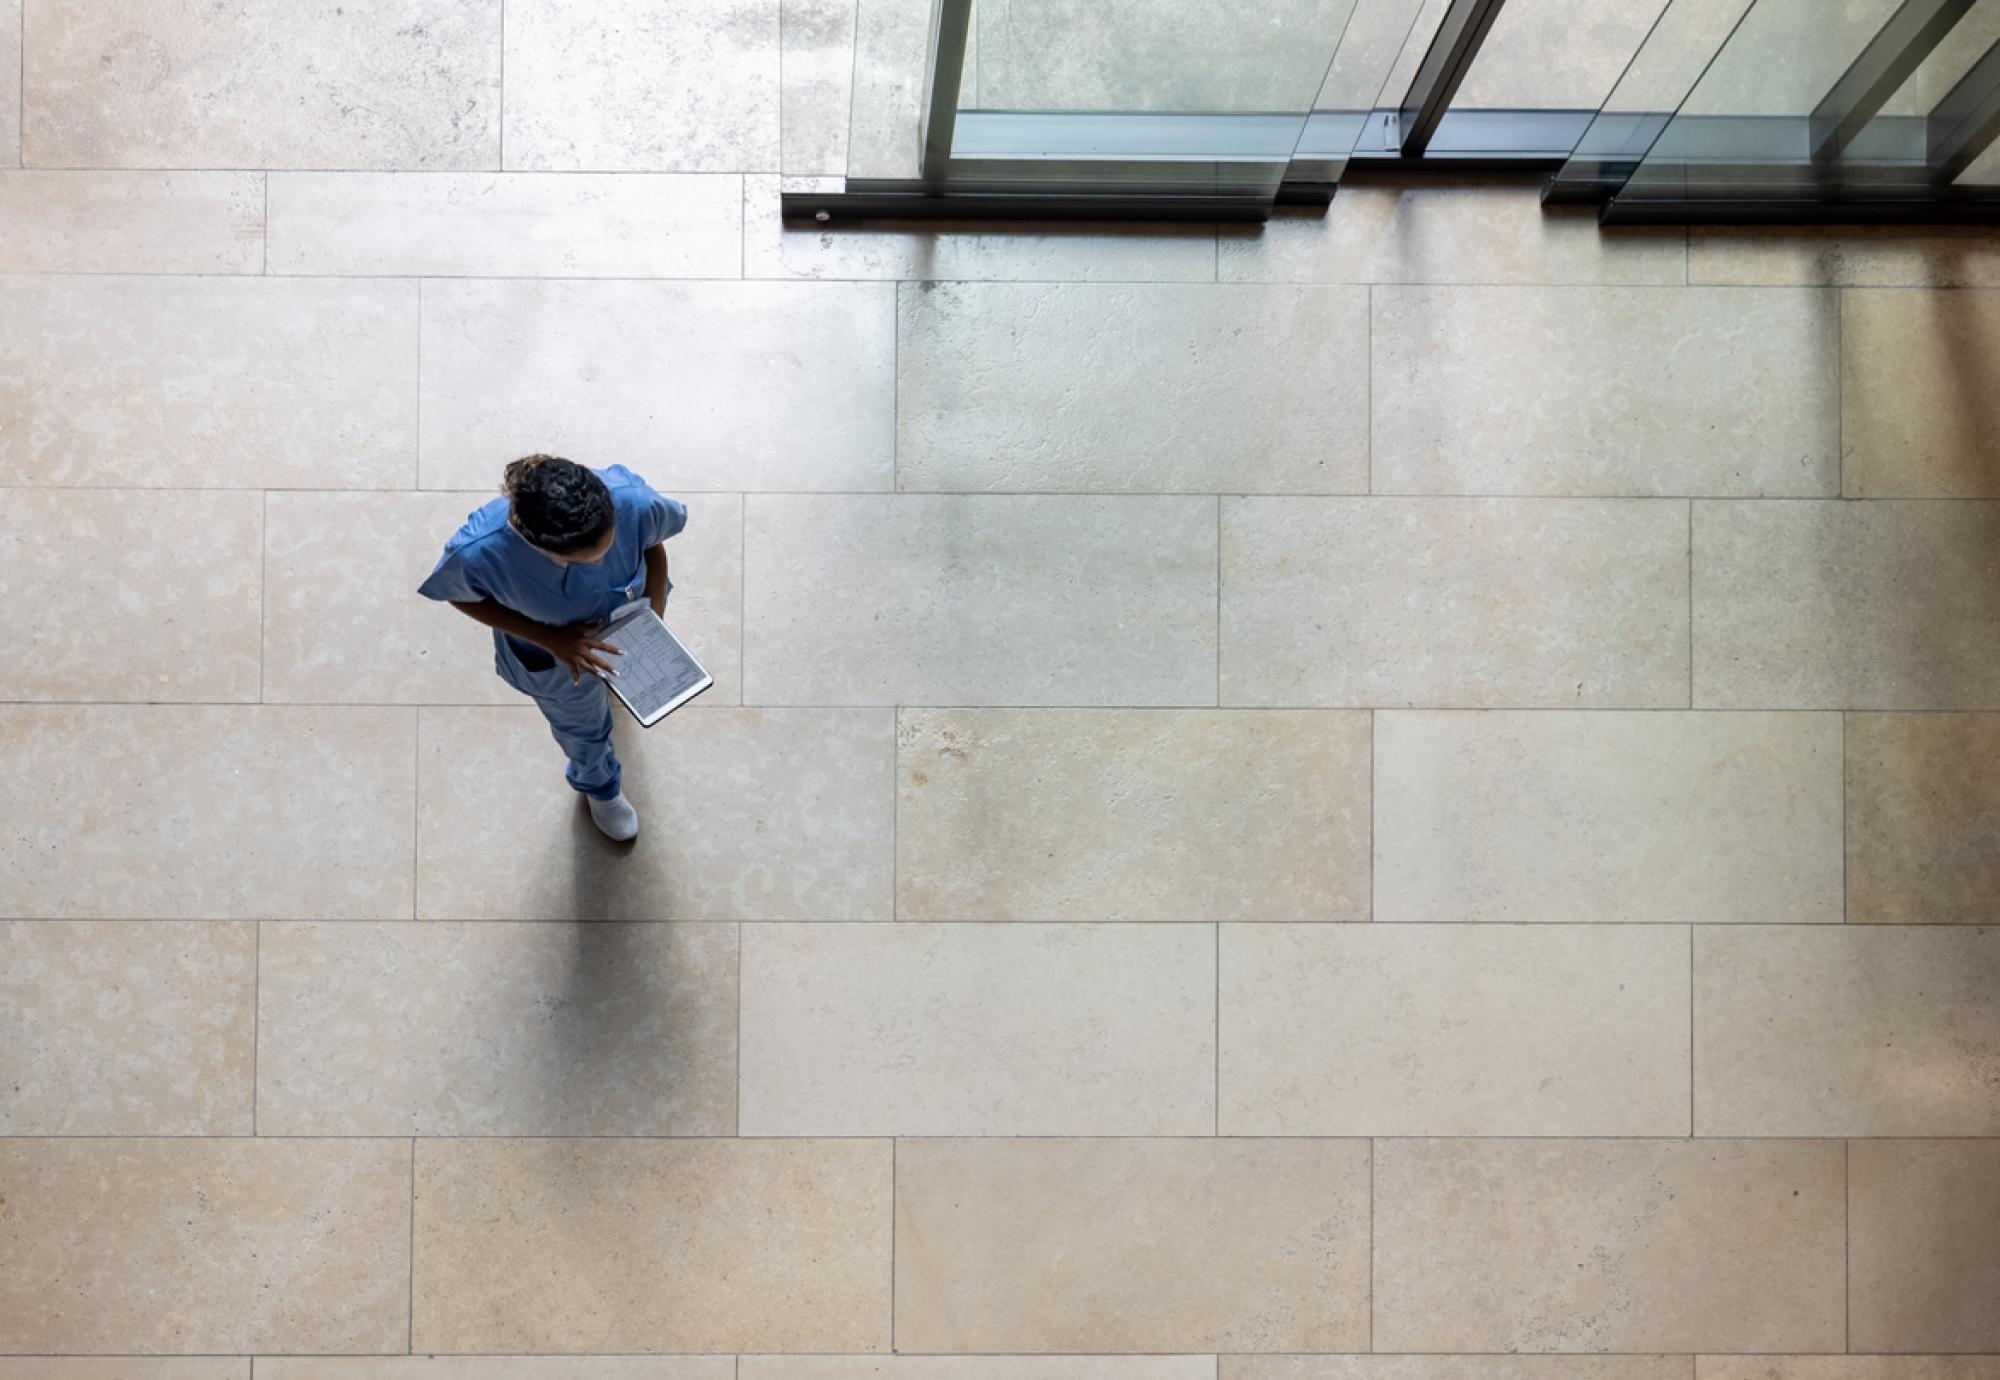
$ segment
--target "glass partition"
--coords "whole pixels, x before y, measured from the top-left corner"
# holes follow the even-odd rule
[[[1621,188],[1698,83],[1711,60],[1749,10],[1753,0],[1670,0],[1553,182],[1549,194],[1552,200],[1599,200]]]
[[[2000,0],[1846,0],[1836,7],[1821,0],[1755,0],[1733,26],[1673,114],[1649,141],[1612,203],[1617,217],[1641,217],[1650,205],[1742,204],[1776,215],[1787,201],[1804,206],[1938,204],[1947,199],[1932,163],[1931,114],[1967,77],[2000,34]]]
[[[955,51],[950,0],[859,0],[849,176],[852,182],[916,181],[952,191],[1058,193],[1073,189],[1219,198],[1269,206],[1285,180],[1332,183],[1344,165],[1423,0],[977,0],[969,6],[945,142],[928,126],[931,64],[947,76]]]
[[[1508,0],[1454,99],[1454,110],[1514,109],[1600,109],[1665,9],[1666,0],[1603,0],[1597,4],[1579,5],[1573,0]]]
[[[1713,218],[1735,205],[1757,219],[1855,206],[1951,215],[2000,201],[2000,0],[857,0],[846,188],[865,214],[1144,215],[1189,219],[1260,219],[1275,200],[1325,201],[1352,166],[1452,171],[1559,170],[1547,197],[1602,204],[1607,219]],[[787,195],[787,214],[821,215],[826,208]]]

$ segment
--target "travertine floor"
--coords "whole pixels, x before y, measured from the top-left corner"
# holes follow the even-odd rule
[[[507,0],[102,5],[0,0],[1,160],[0,325],[0,1083],[0,1380],[248,1380],[369,1380],[1822,1380],[1997,1380],[2000,1322],[2000,253],[1987,234],[1619,233],[1539,209],[1532,186],[1350,186],[1330,213],[1234,232],[785,233],[779,175],[840,171],[851,16],[832,0]],[[673,611],[720,683],[699,706],[624,744],[645,837],[622,855],[591,832],[537,718],[492,677],[479,631],[413,594],[440,541],[520,451],[629,463],[690,504]]]

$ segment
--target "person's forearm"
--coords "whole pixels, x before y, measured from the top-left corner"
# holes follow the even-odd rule
[[[663,616],[667,589],[669,584],[668,560],[664,544],[658,544],[648,549],[644,554],[646,568],[645,595],[657,615]]]
[[[454,602],[452,607],[475,621],[536,645],[544,645],[544,639],[550,628],[491,600],[470,603]]]

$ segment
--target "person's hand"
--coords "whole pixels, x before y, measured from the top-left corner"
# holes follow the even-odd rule
[[[552,629],[541,638],[541,644],[557,661],[571,671],[573,684],[579,684],[585,673],[606,677],[616,676],[616,671],[603,657],[623,655],[617,648],[595,637],[593,625],[581,623],[566,628]]]

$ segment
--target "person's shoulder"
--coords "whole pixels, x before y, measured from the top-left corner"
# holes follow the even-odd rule
[[[629,495],[646,496],[654,492],[651,485],[643,478],[622,464],[612,464],[596,472],[616,498]]]
[[[445,553],[463,558],[474,558],[498,539],[508,524],[509,502],[505,497],[497,497],[472,512],[464,523],[446,542]]]

